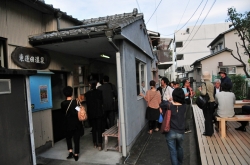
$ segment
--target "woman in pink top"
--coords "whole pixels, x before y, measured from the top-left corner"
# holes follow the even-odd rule
[[[156,119],[157,121],[161,112],[159,105],[161,102],[161,97],[160,92],[156,90],[155,85],[156,84],[155,81],[151,80],[150,83],[150,85],[151,89],[146,92],[146,96],[145,96],[142,94],[139,95],[142,96],[147,102],[147,106],[148,104],[146,111],[146,119],[149,120],[149,134],[152,134],[154,128],[155,130],[156,126]]]

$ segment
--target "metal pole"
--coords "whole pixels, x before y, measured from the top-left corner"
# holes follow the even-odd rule
[[[30,139],[31,145],[32,157],[33,165],[36,165],[36,158],[35,149],[34,134],[33,124],[32,113],[31,103],[30,88],[29,79],[27,75],[26,77],[26,90],[27,96],[26,94],[27,100],[28,113],[29,125],[29,129]]]
[[[120,52],[116,52],[116,56],[117,72],[118,88],[118,98],[119,104],[120,120],[121,131],[122,147],[122,154],[125,158],[127,155],[126,135],[125,126],[125,115],[124,111],[123,94],[122,78],[121,76],[122,74],[121,69]]]

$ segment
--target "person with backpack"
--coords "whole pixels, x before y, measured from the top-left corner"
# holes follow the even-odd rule
[[[208,102],[202,110],[203,110],[203,112],[205,120],[205,130],[203,134],[205,136],[212,136],[214,132],[213,121],[214,106],[215,102],[214,95],[213,96],[214,90],[214,85],[210,82],[211,76],[209,72],[208,71],[204,71],[202,75],[202,78],[204,81],[199,89],[201,91],[201,95],[205,95],[208,94],[209,98],[208,97]]]

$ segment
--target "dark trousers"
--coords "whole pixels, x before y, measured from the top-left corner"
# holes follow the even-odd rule
[[[73,136],[74,145],[75,151],[74,149],[75,153],[74,151],[75,154],[79,154],[80,137],[80,132],[77,130],[70,130],[72,131],[67,131],[66,134],[66,138],[67,146],[68,150],[72,149],[73,151],[72,142],[72,138]]]
[[[212,135],[214,133],[213,124],[212,119],[213,121],[214,106],[214,102],[209,102],[205,108],[203,108],[203,112],[205,120],[205,131],[207,135]]]
[[[113,110],[109,110],[111,111],[104,111],[104,119],[103,117],[104,121],[104,124],[106,129],[108,129],[113,126],[114,126],[115,115],[115,111]]]
[[[185,130],[190,130],[190,123],[192,116],[192,109],[191,104],[186,104],[185,119]]]
[[[91,119],[89,120],[92,126],[92,135],[93,143],[96,144],[101,144],[102,142],[102,130],[103,122],[103,118],[99,118],[95,119]]]
[[[148,124],[149,122],[149,130],[155,129],[156,127],[156,120],[149,120]]]
[[[250,113],[250,106],[246,105],[244,106],[242,106],[242,115],[249,115]],[[246,127],[248,123],[248,121],[238,121],[241,123],[242,127]]]

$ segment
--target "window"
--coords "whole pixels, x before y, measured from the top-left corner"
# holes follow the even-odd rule
[[[234,66],[230,66],[226,67],[222,67],[218,68],[221,69],[218,71],[224,71],[228,74],[236,74],[236,67]]]
[[[184,60],[184,58],[183,54],[178,54],[177,56],[177,60]]]
[[[76,97],[81,95],[82,94],[83,94],[89,90],[89,88],[87,78],[87,68],[88,67],[84,66],[75,65],[74,72],[73,71],[74,85],[74,96]]]
[[[139,94],[144,92],[147,88],[146,89],[147,84],[146,79],[146,67],[145,63],[142,62],[138,60],[136,60],[136,77],[137,91],[137,95],[139,95]],[[143,84],[144,86],[144,87],[142,86]]]
[[[183,42],[176,42],[176,48],[181,47],[183,47]]]
[[[0,69],[1,67],[8,68],[7,63],[7,39],[3,38],[0,37]]]
[[[6,94],[11,93],[11,80],[9,79],[0,79],[0,94]]]

